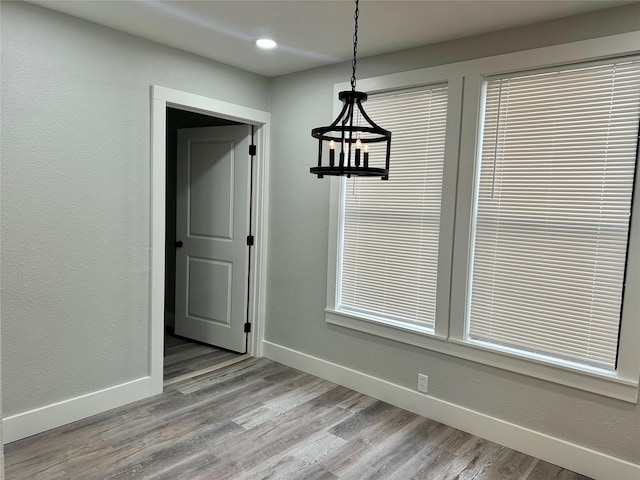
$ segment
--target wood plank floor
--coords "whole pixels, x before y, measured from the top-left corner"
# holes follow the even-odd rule
[[[164,379],[165,383],[172,383],[173,380],[191,376],[195,373],[213,369],[217,366],[227,364],[233,361],[242,359],[243,355],[214,347],[201,343],[193,342],[175,335],[172,331],[168,330],[165,334],[164,349]]]
[[[6,480],[109,479],[152,479],[195,480],[253,479],[356,480],[370,479],[391,480],[425,479],[466,480],[475,479],[574,480],[587,478],[465,433],[269,360],[250,358],[212,373],[175,383],[166,388],[163,394],[10,444],[5,447]]]

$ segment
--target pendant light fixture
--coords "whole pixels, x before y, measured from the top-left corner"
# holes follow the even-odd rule
[[[388,180],[390,156],[391,132],[384,129],[374,123],[364,110],[362,103],[367,100],[367,93],[356,90],[356,77],[359,9],[359,0],[355,0],[352,73],[351,82],[351,90],[339,92],[338,97],[344,104],[338,117],[328,126],[320,127],[312,129],[311,136],[318,139],[318,158],[317,167],[310,167],[310,172],[322,179],[325,175],[336,176],[348,176],[381,177],[382,180]]]

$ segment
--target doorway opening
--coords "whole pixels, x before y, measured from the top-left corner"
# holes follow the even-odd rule
[[[176,330],[176,265],[177,245],[183,246],[183,240],[178,244],[176,232],[177,220],[177,190],[178,162],[186,160],[179,155],[178,130],[182,131],[183,136],[189,132],[204,131],[208,128],[245,124],[235,121],[171,107],[166,107],[166,161],[165,270],[165,325],[163,371],[163,383],[165,387],[183,380],[205,374],[246,359],[249,355],[224,348],[214,338],[208,344],[196,335],[191,337],[180,335]]]
[[[269,113],[155,85],[151,87],[152,103],[152,151],[151,318],[150,363],[151,395],[162,392],[165,368],[165,352],[173,356],[167,369],[169,381],[174,383],[189,375],[206,373],[241,360],[243,350],[248,355],[259,357],[262,350],[265,268],[268,155],[267,141],[270,117]],[[233,349],[238,355],[223,349],[213,350],[204,344],[217,343],[201,331],[208,320],[225,326],[225,320],[233,310],[236,319],[242,303],[242,347],[237,343]],[[178,292],[178,299],[188,298],[189,306],[179,305],[178,312],[189,312],[191,325],[177,324],[183,335],[172,334],[176,324],[176,276],[184,274],[177,285],[188,285],[186,292]],[[217,241],[225,248],[236,243],[236,256],[219,257],[203,253],[201,245]],[[236,298],[232,308],[223,301],[242,284],[243,300]],[[180,233],[179,218],[188,219],[185,238],[176,239],[176,224]],[[180,196],[179,191],[188,193],[187,210],[180,213]],[[179,177],[190,182],[182,190],[175,185]],[[181,358],[194,359],[191,364],[177,365],[174,361]],[[222,191],[222,197],[212,202],[212,192]],[[247,216],[246,231],[235,226],[243,223],[243,215]],[[185,156],[178,144],[192,148]],[[198,202],[206,208],[189,209]],[[176,251],[182,259],[176,264]],[[237,319],[229,324],[238,325]],[[182,172],[177,170],[188,164]]]

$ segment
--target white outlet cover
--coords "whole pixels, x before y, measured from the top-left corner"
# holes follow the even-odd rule
[[[418,383],[417,387],[418,391],[425,393],[427,393],[428,389],[428,375],[418,374]]]

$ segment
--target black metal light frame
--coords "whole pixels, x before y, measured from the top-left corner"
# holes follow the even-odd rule
[[[344,104],[340,113],[333,123],[327,126],[312,129],[311,136],[318,139],[318,162],[316,167],[311,167],[309,171],[320,179],[326,175],[333,176],[346,176],[381,177],[381,180],[388,180],[390,159],[391,137],[391,132],[380,127],[368,116],[361,104],[367,100],[367,93],[356,90],[357,44],[359,9],[359,0],[355,0],[355,8],[354,21],[355,25],[351,84],[352,90],[339,92],[338,97]],[[369,144],[386,142],[384,166],[375,166],[370,163],[368,148]],[[323,148],[323,142],[329,142],[328,164],[324,163]],[[366,125],[354,124],[354,117],[363,119]],[[340,148],[336,161],[336,145]]]

